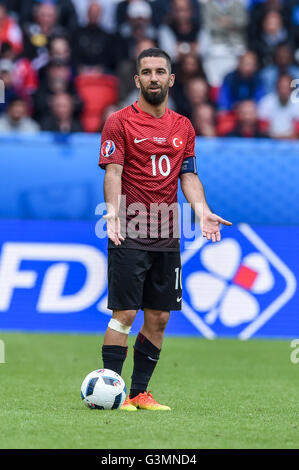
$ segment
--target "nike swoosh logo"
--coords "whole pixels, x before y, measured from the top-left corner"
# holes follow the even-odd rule
[[[148,140],[148,138],[139,139],[135,138],[134,141],[134,143],[138,143],[142,142],[146,140]]]
[[[147,356],[149,360],[154,361],[152,362],[157,362],[157,359],[155,359],[149,356]]]
[[[182,297],[177,297],[177,302],[180,302],[182,299]]]

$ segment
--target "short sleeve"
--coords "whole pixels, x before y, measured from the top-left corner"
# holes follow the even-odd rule
[[[187,127],[187,141],[185,149],[184,158],[195,156],[195,131],[193,127],[193,126],[189,120],[188,119],[186,123]]]
[[[106,165],[112,163],[122,165],[124,164],[125,154],[125,138],[123,125],[121,120],[116,113],[110,116],[106,121],[104,127],[102,131],[99,162],[99,166],[104,169]]]

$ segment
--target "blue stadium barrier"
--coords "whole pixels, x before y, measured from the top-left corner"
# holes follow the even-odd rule
[[[99,149],[100,135],[77,134],[64,136],[48,133],[44,133],[36,136],[0,135],[0,173],[1,177],[0,194],[0,217],[15,218],[77,220],[96,220],[94,211],[97,204],[103,200],[103,185],[104,171],[97,167]],[[295,225],[299,223],[299,142],[245,139],[209,139],[197,138],[196,143],[197,162],[199,175],[205,187],[208,201],[214,211],[235,223],[244,222],[250,224]],[[179,189],[179,200],[183,201],[183,195]]]
[[[172,312],[166,333],[170,335],[197,335],[209,338],[222,337],[232,337],[247,339],[252,337],[299,338],[299,324],[298,317],[299,297],[296,281],[299,275],[298,248],[299,227],[256,227],[245,224],[222,229],[222,241],[218,244],[209,243],[198,237],[193,241],[181,238],[183,303],[181,312]],[[90,221],[0,220],[0,331],[22,331],[100,333],[105,331],[111,312],[107,310],[107,240],[96,238],[95,223]],[[139,312],[132,330],[135,334],[142,324],[143,314]]]

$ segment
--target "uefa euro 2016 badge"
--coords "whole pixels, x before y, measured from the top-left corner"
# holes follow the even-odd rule
[[[101,152],[102,156],[106,158],[109,157],[115,152],[116,148],[115,143],[111,140],[107,140],[102,144],[101,148]]]
[[[253,229],[248,224],[241,224],[236,227],[222,230],[222,241],[218,244],[209,243],[201,237],[192,242],[182,254],[183,284],[183,298],[182,313],[203,336],[210,338],[221,336],[236,336],[240,339],[248,339],[263,327],[273,316],[278,314],[294,295],[296,291],[296,278],[290,269]],[[279,318],[275,329],[279,330]]]

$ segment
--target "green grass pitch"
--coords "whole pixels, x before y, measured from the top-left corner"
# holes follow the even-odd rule
[[[231,448],[299,448],[299,408],[298,404],[299,364],[292,364],[290,360],[290,341],[272,341],[252,340],[245,342],[234,340],[209,340],[194,338],[182,338],[166,337],[158,366],[150,384],[154,396],[160,401],[171,406],[172,412],[155,412],[139,410],[135,412],[90,410],[81,403],[80,392],[81,382],[87,373],[101,366],[100,355],[101,336],[89,335],[45,335],[0,333],[0,337],[5,343],[6,363],[0,365],[0,448],[86,448],[111,449],[142,448],[146,449]],[[132,364],[132,349],[134,338],[130,339],[129,353],[122,374],[129,388]]]

